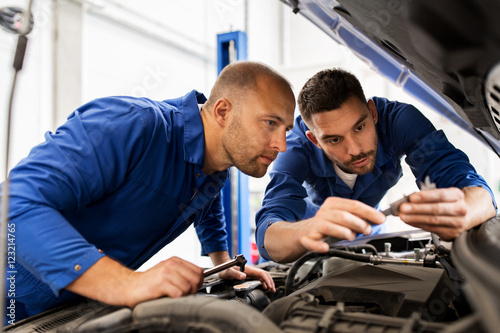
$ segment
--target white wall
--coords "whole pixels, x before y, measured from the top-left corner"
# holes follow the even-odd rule
[[[46,45],[50,43],[50,28],[51,24],[48,13],[42,4],[34,2],[35,19],[38,23],[30,34],[23,68],[18,77],[18,83],[15,93],[14,106],[15,110],[12,116],[12,125],[10,168],[16,164],[22,157],[26,156],[32,146],[43,141],[43,132],[51,126],[51,65],[50,61],[51,51]],[[5,173],[5,151],[7,120],[6,122],[8,104],[14,71],[12,65],[18,37],[0,29],[0,181],[3,181]],[[26,8],[28,1],[0,1],[0,8],[11,6]]]
[[[344,47],[338,45],[300,15],[295,15],[278,0],[190,0],[145,1],[91,0],[84,1],[56,0],[34,0],[35,30],[30,34],[25,66],[19,78],[15,103],[10,168],[26,155],[32,146],[43,140],[43,133],[62,123],[73,107],[61,110],[54,107],[53,78],[59,63],[53,64],[53,22],[55,4],[63,8],[57,15],[79,15],[75,21],[81,21],[81,34],[59,40],[59,48],[71,52],[71,44],[82,48],[79,57],[59,60],[67,64],[75,61],[74,72],[63,73],[68,78],[77,78],[76,82],[62,79],[77,93],[68,104],[76,106],[95,98],[108,95],[123,95],[146,96],[153,99],[165,99],[180,96],[194,88],[207,94],[216,77],[216,34],[236,30],[246,30],[248,37],[248,55],[250,60],[262,61],[272,66],[289,78],[297,95],[305,81],[318,71],[328,67],[341,66],[355,73],[362,83],[367,96],[377,95],[412,103],[436,122],[436,126],[444,128],[451,140],[469,155],[478,171],[486,177],[499,198],[499,159],[474,139],[413,99],[374,72]],[[0,34],[0,132],[0,170],[3,178],[5,112],[11,75],[11,66],[16,40],[1,29]],[[172,255],[178,255],[200,265],[211,265],[206,259],[199,256],[200,249],[195,232],[191,229],[154,258],[159,261]],[[416,189],[412,175],[408,170],[397,188],[389,194],[382,206]],[[257,209],[268,177],[250,182],[250,187],[253,192],[252,213]],[[9,5],[25,7],[28,2],[0,0],[0,8]],[[64,11],[64,5],[72,6],[72,13]],[[406,227],[395,223],[394,230]]]
[[[193,89],[207,91],[215,77],[215,34],[208,29],[210,17],[204,15],[206,5],[203,1],[175,2],[158,2],[156,6],[153,1],[146,2],[126,1],[120,3],[120,6],[109,5],[109,10],[89,7],[84,14],[84,23],[85,27],[83,39],[84,48],[83,65],[84,70],[83,85],[83,99],[87,100],[106,95],[124,95],[143,96],[159,100],[181,96]],[[141,10],[146,12],[136,16],[130,13]],[[141,15],[149,15],[147,19]]]

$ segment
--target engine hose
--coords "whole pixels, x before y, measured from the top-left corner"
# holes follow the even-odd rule
[[[371,261],[370,262],[371,255],[361,254],[354,253],[335,249],[330,249],[327,253],[328,256],[333,257],[338,257],[351,260],[370,263]]]
[[[287,296],[291,293],[295,276],[301,266],[307,261],[316,257],[319,259],[324,257],[325,256],[314,252],[308,252],[300,258],[293,264],[288,273],[287,278],[285,284],[285,289],[284,293],[286,297]]]
[[[363,254],[352,253],[347,251],[335,249],[330,249],[328,252],[322,255],[314,252],[309,252],[304,255],[295,262],[288,273],[287,278],[285,284],[285,296],[289,295],[292,292],[295,276],[299,269],[303,264],[309,260],[314,258],[318,258],[318,262],[328,257],[338,257],[351,260],[369,263],[372,256]],[[313,268],[317,267],[315,263]],[[303,282],[307,277],[307,276],[302,280]],[[310,272],[313,270],[312,268]]]
[[[433,233],[431,233],[431,236],[432,242],[436,247],[436,249],[439,255],[450,255],[451,253],[451,251],[441,244],[441,242],[439,236]]]
[[[346,246],[338,247],[334,246],[333,249],[338,249],[343,248],[352,252],[357,252],[364,249],[365,250],[372,252],[372,254],[377,256],[378,254],[378,252],[374,245],[368,244],[363,244],[361,245],[357,245],[345,247]]]
[[[323,259],[326,259],[323,257],[319,257],[309,271],[305,275],[301,280],[296,283],[292,283],[293,288],[294,287],[298,287],[308,280],[310,275],[323,263]]]

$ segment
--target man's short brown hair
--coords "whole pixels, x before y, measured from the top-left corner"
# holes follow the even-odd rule
[[[221,71],[212,89],[206,105],[210,108],[213,107],[218,99],[224,97],[235,97],[240,99],[244,96],[246,92],[255,88],[257,84],[257,78],[260,76],[267,76],[275,80],[276,83],[280,85],[285,89],[292,91],[290,82],[286,78],[270,67],[262,63],[249,61],[239,61],[228,65]]]
[[[355,96],[365,103],[366,101],[364,93],[360,83],[354,75],[342,69],[336,68],[321,71],[316,74],[306,82],[301,91],[298,98],[299,110],[304,121],[308,124],[312,115],[318,113],[334,110],[340,108],[343,103],[352,96]]]

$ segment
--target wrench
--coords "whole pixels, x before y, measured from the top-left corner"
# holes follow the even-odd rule
[[[212,268],[206,269],[203,273],[203,277],[206,277],[213,274],[217,273],[233,266],[238,266],[240,267],[240,271],[243,272],[247,261],[242,254],[236,256],[231,260],[216,266]]]

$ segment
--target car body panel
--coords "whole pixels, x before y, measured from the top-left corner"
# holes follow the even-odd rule
[[[305,17],[338,43],[345,45],[373,69],[404,90],[447,118],[491,148],[500,157],[500,108],[498,104],[500,100],[500,77],[494,69],[500,62],[500,22],[497,18],[500,11],[500,1],[455,1],[451,0],[441,1],[426,0],[422,1],[398,0],[349,1],[315,0],[287,1],[283,0],[296,12]],[[486,83],[489,79],[493,82],[487,87]]]

